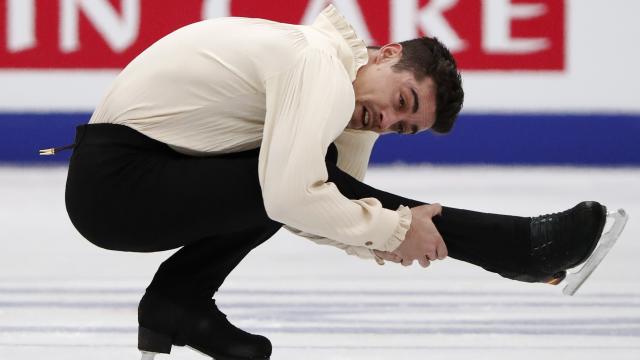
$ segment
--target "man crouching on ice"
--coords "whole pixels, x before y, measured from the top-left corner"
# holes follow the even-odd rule
[[[585,202],[563,213],[534,218],[489,214],[425,204],[374,189],[362,183],[373,144],[381,133],[413,134],[428,130],[445,133],[451,129],[463,103],[463,91],[455,60],[441,43],[428,37],[368,49],[340,13],[329,5],[311,26],[292,25],[258,19],[223,18],[195,23],[167,35],[140,54],[119,74],[87,124],[78,127],[67,180],[66,203],[71,222],[86,239],[101,247],[121,251],[149,252],[181,248],[160,266],[139,304],[139,347],[149,359],[156,353],[169,353],[172,345],[188,345],[216,359],[269,359],[273,347],[267,338],[242,331],[227,321],[212,298],[229,273],[254,248],[271,237],[282,225],[319,243],[332,244],[359,257],[428,266],[431,261],[451,256],[512,279],[534,282],[561,281],[565,270],[583,262],[592,252],[604,225],[605,208],[596,202]]]

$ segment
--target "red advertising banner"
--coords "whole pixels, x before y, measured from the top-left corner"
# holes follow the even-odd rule
[[[0,0],[0,68],[65,68],[82,69],[121,68],[153,42],[181,26],[204,19],[225,16],[257,17],[291,23],[310,23],[328,3],[333,3],[355,27],[357,33],[370,45],[381,45],[425,35],[439,37],[452,51],[464,70],[563,70],[565,54],[565,0],[299,0],[273,0],[269,1],[237,0]]]

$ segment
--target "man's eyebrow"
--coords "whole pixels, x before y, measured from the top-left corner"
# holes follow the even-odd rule
[[[414,99],[414,103],[413,107],[412,112],[415,113],[418,111],[419,105],[418,96],[416,92],[412,87],[411,90]]]

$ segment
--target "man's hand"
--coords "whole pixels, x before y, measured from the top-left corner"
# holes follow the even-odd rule
[[[402,259],[396,254],[395,253],[377,250],[374,249],[374,254],[378,257],[386,261],[392,261],[390,262],[400,263]]]
[[[411,265],[416,259],[422,267],[426,267],[430,265],[430,260],[443,259],[448,255],[445,243],[432,221],[432,217],[441,214],[442,208],[440,204],[432,204],[411,208],[412,215],[412,219],[410,227],[406,234],[405,238],[401,245],[392,252],[400,258],[402,265],[407,266]]]

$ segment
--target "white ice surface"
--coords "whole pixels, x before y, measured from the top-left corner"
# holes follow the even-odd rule
[[[624,207],[631,216],[625,232],[598,269],[573,298],[562,296],[560,287],[512,282],[473,266],[451,259],[434,263],[427,269],[390,264],[380,266],[348,256],[333,248],[324,247],[282,232],[251,253],[229,278],[218,297],[220,306],[239,327],[269,336],[274,345],[273,359],[532,359],[640,359],[640,272],[637,267],[640,251],[640,169],[431,167],[411,168],[394,167],[371,169],[367,181],[376,187],[425,201],[489,212],[529,216],[564,210],[583,200],[597,200],[612,208]],[[99,249],[80,237],[68,220],[64,207],[65,167],[37,168],[0,167],[0,360],[89,359],[138,359],[136,305],[156,266],[172,252],[149,254],[120,253]],[[190,349],[174,348],[171,354],[157,359],[205,359]]]

